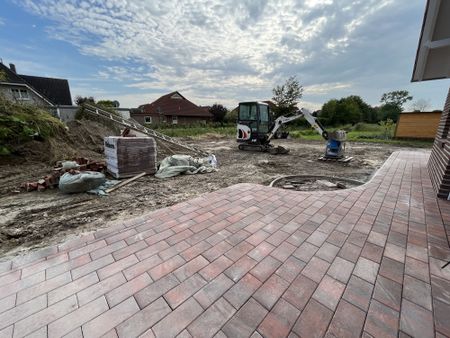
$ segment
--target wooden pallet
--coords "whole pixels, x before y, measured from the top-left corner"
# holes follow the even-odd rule
[[[328,158],[323,156],[318,159],[318,160],[325,161],[337,162],[346,163],[350,162],[353,158],[354,157],[350,157],[338,158]]]

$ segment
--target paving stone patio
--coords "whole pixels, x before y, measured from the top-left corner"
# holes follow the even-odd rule
[[[450,267],[440,269],[450,258],[448,239],[450,234],[450,202],[436,199],[426,168],[429,152],[395,152],[367,185],[349,190],[330,192],[294,192],[250,184],[240,184],[130,220],[117,223],[113,226],[0,264],[0,337],[118,337],[226,337],[398,337],[450,337]]]

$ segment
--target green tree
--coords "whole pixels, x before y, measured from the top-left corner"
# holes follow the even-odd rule
[[[78,96],[75,98],[75,102],[77,106],[80,106],[85,103],[94,104],[96,103],[94,97],[90,96],[91,97],[86,97]]]
[[[236,123],[236,122],[238,118],[238,108],[235,108],[234,110],[228,111],[225,117],[225,121],[229,123]]]
[[[355,102],[358,106],[359,110],[361,114],[361,120],[364,122],[371,123],[375,123],[379,121],[375,109],[365,102],[360,96],[353,95],[348,97],[345,99]]]
[[[338,100],[334,99],[332,99],[325,103],[322,107],[320,115],[319,114],[320,118],[325,125],[334,125],[336,122],[335,116],[336,114],[336,109],[338,104]]]
[[[384,120],[389,119],[394,120],[392,121],[397,122],[400,114],[402,111],[401,107],[395,104],[390,103],[386,104],[385,104],[380,107],[380,120]]]
[[[399,111],[403,111],[403,105],[408,101],[412,100],[413,98],[409,93],[408,91],[404,90],[399,90],[390,92],[383,94],[380,101],[381,102],[385,105],[387,104],[396,106],[401,110]]]
[[[290,76],[282,86],[277,85],[273,90],[273,96],[272,100],[275,102],[276,106],[274,113],[275,117],[292,113],[297,109],[296,106],[303,95],[303,87],[296,78],[295,76]]]
[[[333,99],[325,103],[321,109],[320,118],[325,125],[331,125],[346,124],[351,123],[353,124],[361,121],[362,117],[362,113],[363,109],[369,110],[364,106],[365,104],[360,97],[356,96],[349,96],[349,97],[338,99],[340,100]],[[370,108],[372,107],[366,105]]]
[[[115,100],[100,100],[96,103],[99,105],[104,107],[115,108],[119,108],[120,106],[120,105],[119,101]]]
[[[223,105],[215,103],[214,105],[209,108],[209,112],[212,114],[214,123],[215,122],[218,122],[223,123],[225,119],[225,117],[228,111]]]

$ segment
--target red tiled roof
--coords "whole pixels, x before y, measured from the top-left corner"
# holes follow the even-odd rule
[[[140,107],[145,114],[161,114],[167,116],[175,115],[178,116],[192,116],[209,117],[213,117],[209,112],[207,107],[200,107],[188,100],[178,92],[176,91],[162,96],[152,103],[143,105]]]

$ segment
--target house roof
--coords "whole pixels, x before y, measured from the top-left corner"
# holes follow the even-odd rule
[[[426,6],[422,27],[412,78],[412,82],[419,81],[448,78],[450,77],[450,26],[448,23],[450,20],[450,1],[446,0],[428,0]]]
[[[12,71],[11,71],[9,67],[0,62],[0,71],[2,71],[6,77],[6,79],[2,80],[0,80],[0,82],[5,82],[19,84],[26,84],[26,82],[18,75]]]
[[[188,100],[177,91],[167,94],[162,96],[155,101],[151,103],[140,106],[144,114],[160,114],[168,116],[170,115],[183,116],[208,117],[212,117],[208,109],[204,107],[200,107]]]
[[[0,82],[6,82],[11,84],[26,85],[50,102],[56,105],[72,105],[71,95],[68,81],[65,79],[50,78],[17,74],[5,65],[0,62],[0,70],[6,75],[6,79]]]
[[[65,79],[51,78],[34,76],[24,75],[18,75],[22,78],[31,86],[40,93],[47,98],[52,102],[57,105],[72,105],[72,100],[68,81]]]

